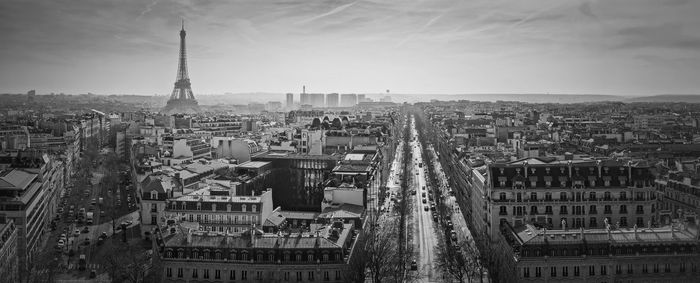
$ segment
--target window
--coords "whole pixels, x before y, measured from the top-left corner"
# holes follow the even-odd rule
[[[529,267],[524,267],[523,270],[523,277],[525,278],[529,278],[530,276],[530,272]]]
[[[157,225],[157,215],[153,214],[155,215],[151,215],[151,224],[153,225]]]
[[[612,214],[611,205],[605,205],[604,208],[604,213],[607,214]]]
[[[533,201],[537,201],[537,194],[536,192],[532,192],[530,196],[530,200]]]
[[[643,264],[642,267],[642,273],[648,273],[648,266],[647,264]]]
[[[553,213],[552,208],[552,206],[546,206],[545,209],[545,214],[550,215],[554,214]]]
[[[600,271],[601,275],[607,275],[607,266],[603,265],[600,266]]]
[[[184,275],[183,269],[182,268],[178,268],[177,276],[178,278],[182,278]]]
[[[589,195],[589,200],[596,200],[596,192],[590,192]]]
[[[590,276],[594,276],[595,274],[595,266],[591,265],[590,267],[589,265],[589,274]]]
[[[620,192],[620,200],[627,200],[626,193],[627,192]]]
[[[533,215],[537,215],[538,213],[538,211],[537,206],[531,206],[531,210],[530,214]]]
[[[246,212],[246,206],[244,203],[242,206],[242,212]]]
[[[664,268],[664,272],[668,273],[669,271],[670,273],[671,269],[670,264],[666,263],[668,264],[665,264]]]
[[[595,217],[591,217],[589,223],[589,227],[593,228],[597,227],[597,219]]]
[[[322,259],[325,263],[326,262],[329,260],[329,255],[327,254],[323,254]]]
[[[654,264],[653,267],[653,271],[654,273],[658,273],[659,271],[659,264]]]
[[[622,274],[622,270],[621,265],[617,264],[619,265],[616,265],[615,272],[617,274]]]
[[[247,280],[247,272],[246,270],[242,270],[241,273],[241,279],[243,280]]]
[[[605,192],[604,195],[604,200],[609,200],[607,201],[611,200],[611,193],[609,192]],[[609,184],[606,180],[606,187],[607,185],[608,184]]]
[[[157,212],[157,205],[158,204],[155,203],[151,204],[151,212]]]
[[[252,212],[257,212],[257,206],[256,205],[252,205],[251,209],[252,207]]]
[[[151,200],[152,198],[154,200],[158,198],[158,193],[155,191],[151,191]]]
[[[560,215],[564,215],[568,214],[567,207],[568,206],[561,206],[560,209]]]
[[[537,278],[541,277],[541,272],[542,270],[541,269],[543,268],[539,267],[535,267],[535,277],[539,277]]]
[[[261,271],[256,271],[256,274],[255,279],[258,280],[262,280],[263,278],[263,272]]]
[[[580,276],[580,267],[578,266],[574,266],[574,276]]]
[[[313,271],[309,271],[308,274],[308,279],[309,281],[313,281],[314,279],[314,273]]]
[[[308,254],[307,257],[307,261],[312,262],[314,261],[314,255],[312,254]]]
[[[172,268],[167,268],[166,271],[166,276],[168,277],[172,277]]]
[[[499,211],[499,215],[507,215],[507,207],[505,206],[500,206]]]
[[[289,281],[289,278],[290,272],[284,272],[284,279],[285,281]]]
[[[621,217],[620,220],[620,226],[625,227],[629,226],[628,225],[627,221],[627,217]]]
[[[341,272],[339,271],[335,271],[335,280],[340,280],[341,278]]]
[[[620,205],[619,212],[621,214],[626,214],[627,212],[627,206],[625,205]]]
[[[644,206],[642,205],[637,205],[636,210],[636,214],[644,214]]]
[[[642,227],[644,226],[644,218],[642,217],[637,217],[636,221],[636,225],[641,228]]]
[[[552,199],[552,194],[550,192],[546,192],[548,193],[545,193],[545,200],[547,201],[551,201]]]
[[[235,270],[230,270],[229,279],[230,280],[235,280],[236,278],[236,274]]]
[[[302,272],[296,272],[296,277],[297,281],[302,281]]]
[[[589,210],[589,214],[597,214],[597,206],[595,205],[590,205]]]
[[[680,263],[679,270],[681,272],[686,272],[686,264],[684,263]]]
[[[507,194],[503,192],[499,194],[499,200],[501,201],[505,201],[507,200],[506,195]]]
[[[208,269],[204,269],[203,276],[203,278],[208,279],[209,277],[209,271]]]
[[[568,276],[568,268],[569,267],[566,266],[562,267],[562,276]]]
[[[197,269],[193,269],[192,276],[192,278],[198,278],[198,271]]]
[[[633,266],[632,264],[628,264],[627,267],[627,272],[628,274],[632,274],[633,272]]]
[[[550,276],[552,277],[556,277],[557,275],[556,267],[550,267]]]
[[[567,200],[567,196],[566,192],[561,192],[560,195],[560,200],[565,201]]]
[[[329,281],[330,279],[329,273],[328,271],[324,271],[324,281]]]

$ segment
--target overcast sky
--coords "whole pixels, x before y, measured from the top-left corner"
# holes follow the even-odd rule
[[[195,95],[230,92],[300,92],[303,84],[309,92],[338,92],[379,93],[389,89],[394,93],[586,93],[633,95],[667,93],[700,93],[700,0],[513,0],[413,1],[393,0],[371,1],[332,1],[298,0],[276,1],[157,1],[129,0],[117,1],[95,0],[1,0],[0,8],[0,92],[25,92],[32,88],[39,92],[92,93],[167,94],[171,93],[176,74],[180,21],[184,18],[187,32],[189,74]]]

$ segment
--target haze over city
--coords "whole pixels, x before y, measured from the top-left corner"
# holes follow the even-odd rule
[[[193,90],[197,95],[252,92],[299,93],[303,84],[311,92],[384,93],[388,88],[393,93],[419,94],[520,93],[610,94],[615,95],[696,94],[700,85],[696,77],[700,69],[700,2],[683,0],[594,1],[264,1],[37,1],[0,1],[0,29],[4,38],[0,50],[0,92],[21,93],[33,88],[39,93],[74,93],[166,95],[171,91],[177,65],[179,30],[183,18],[188,32],[188,58]]]

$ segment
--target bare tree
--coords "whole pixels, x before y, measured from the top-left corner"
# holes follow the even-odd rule
[[[105,259],[106,261],[106,267],[114,282],[123,282],[140,283],[144,281],[148,267],[148,259],[142,249],[140,249],[131,245],[114,241],[110,247],[110,249]]]
[[[480,274],[480,266],[478,257],[478,253],[473,245],[466,241],[461,240],[453,244],[446,242],[440,242],[436,248],[436,256],[434,264],[437,269],[451,276],[459,282],[471,282],[471,278],[479,274]]]

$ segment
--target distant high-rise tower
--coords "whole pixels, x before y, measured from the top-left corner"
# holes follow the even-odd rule
[[[338,107],[339,99],[339,94],[337,93],[330,93],[326,95],[326,106],[329,107]]]
[[[303,86],[303,91],[300,95],[300,105],[306,105],[311,104],[310,97],[310,95],[305,92],[305,86]]]
[[[357,95],[355,94],[341,94],[340,99],[340,106],[343,107],[354,107],[357,103]]]
[[[186,48],[185,39],[186,33],[184,29],[184,19],[183,22],[182,29],[180,32],[180,48],[178,69],[174,89],[167,103],[162,112],[168,114],[174,114],[178,113],[187,114],[193,114],[199,112],[199,107],[192,91],[187,69],[186,54]]]
[[[294,94],[292,93],[287,93],[286,96],[286,107],[290,109],[294,106]]]

